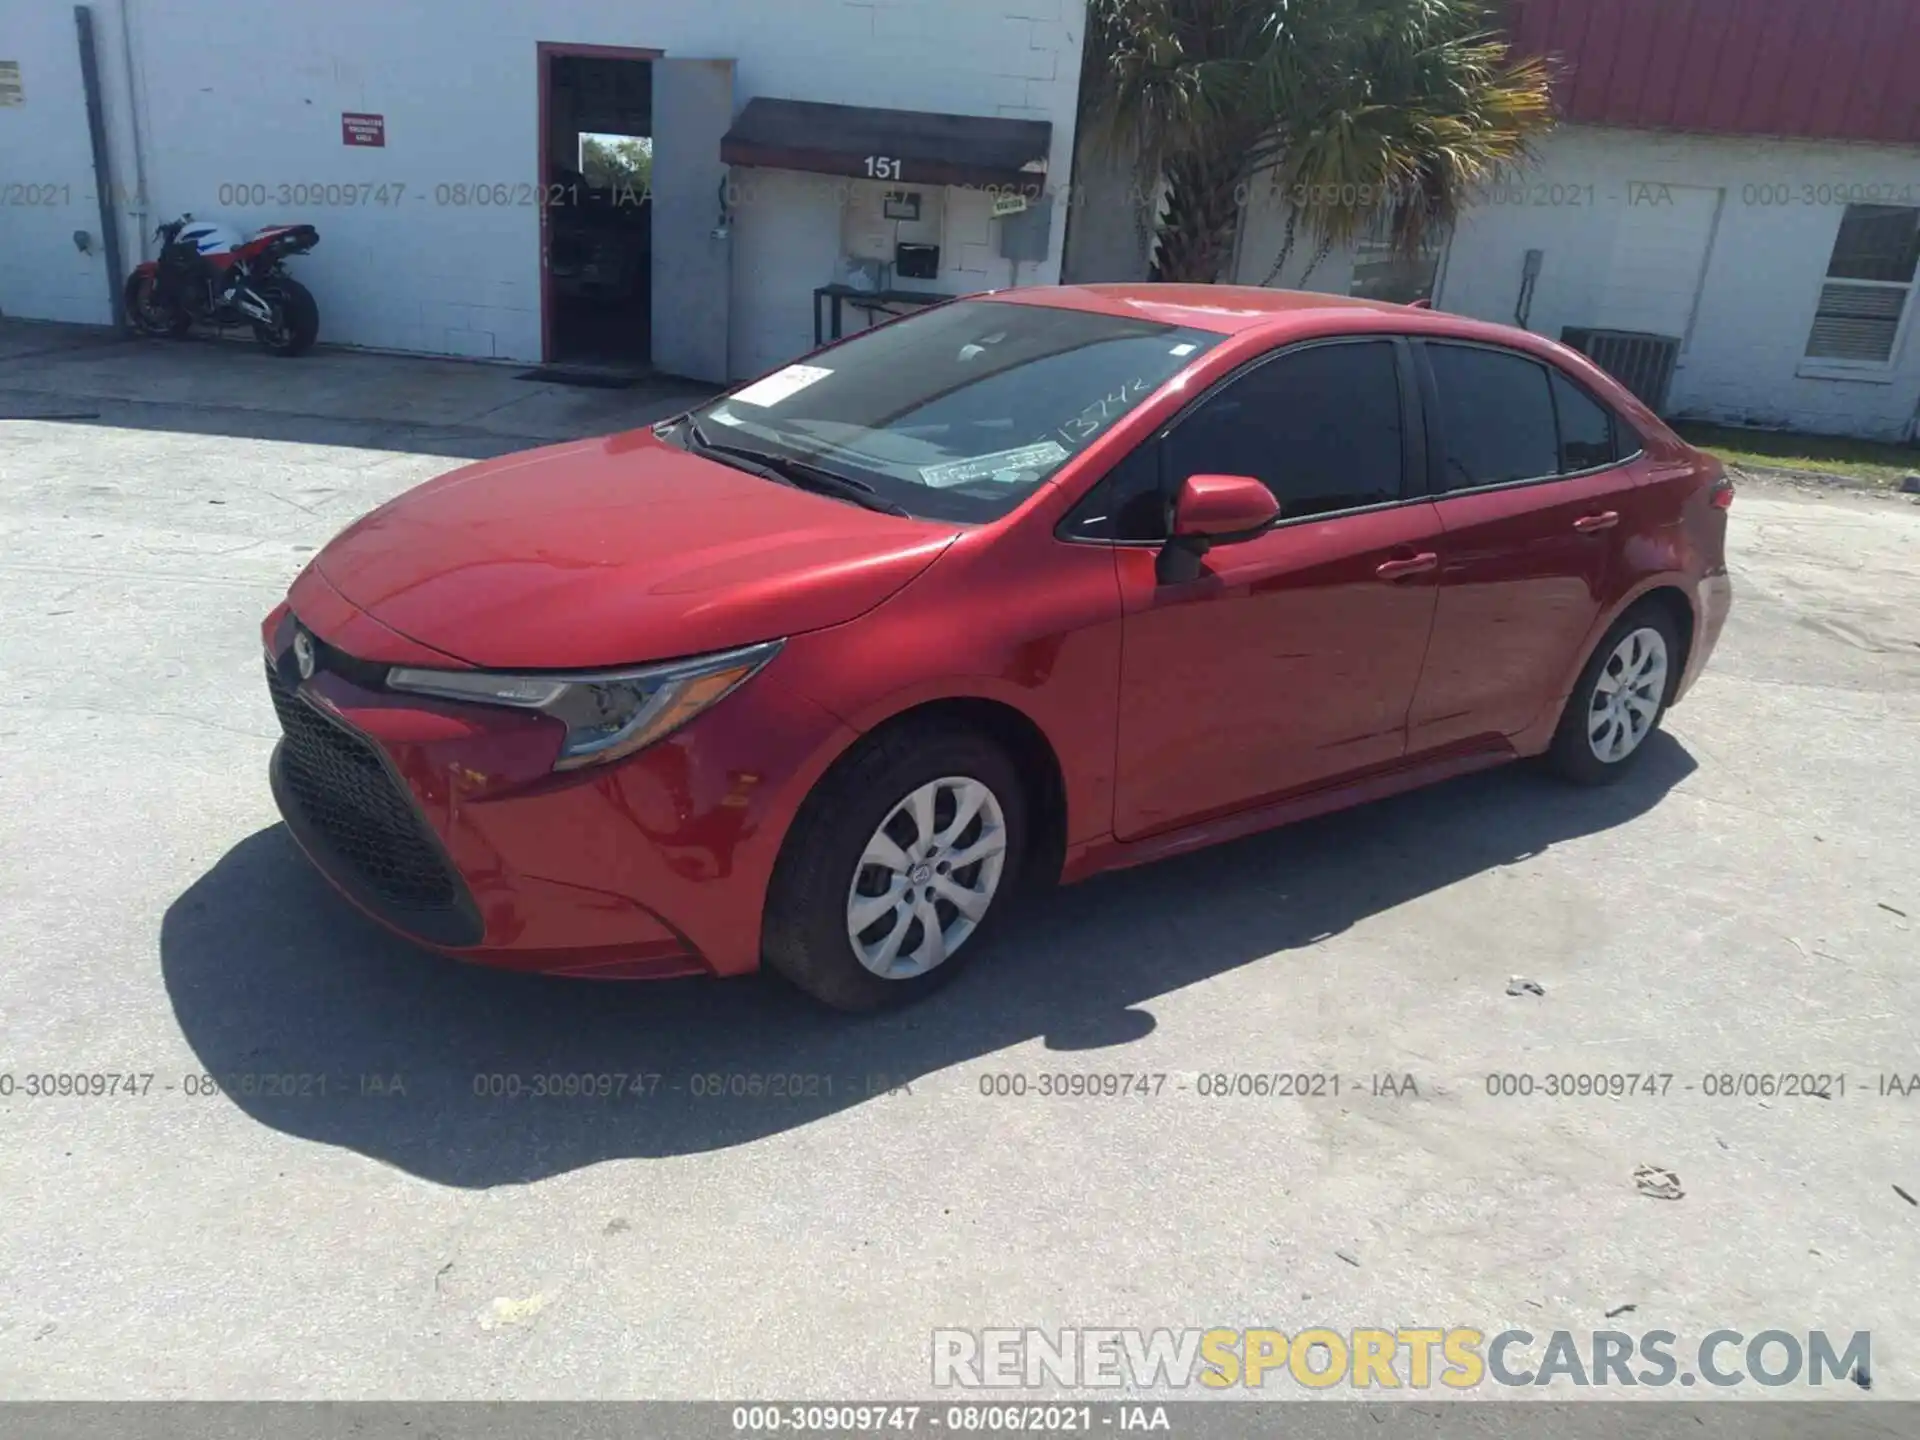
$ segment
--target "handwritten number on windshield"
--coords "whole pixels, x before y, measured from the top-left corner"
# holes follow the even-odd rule
[[[1071,444],[1079,445],[1098,433],[1111,418],[1123,413],[1153,388],[1152,382],[1145,379],[1134,379],[1112,394],[1090,404],[1075,417],[1060,427],[1057,432]]]

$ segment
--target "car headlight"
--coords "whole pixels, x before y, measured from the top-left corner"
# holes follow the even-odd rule
[[[561,721],[567,730],[555,770],[576,769],[621,758],[658,741],[731,693],[771,660],[785,641],[776,640],[728,652],[621,671],[571,675],[517,674],[394,667],[386,676],[389,688],[446,699],[540,711]]]

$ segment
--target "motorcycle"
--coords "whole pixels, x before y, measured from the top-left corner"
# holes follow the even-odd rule
[[[158,259],[141,263],[126,280],[123,296],[127,318],[143,335],[179,337],[197,322],[219,326],[250,324],[259,343],[274,355],[300,356],[313,345],[319,330],[319,311],[313,295],[283,269],[285,259],[312,250],[319,240],[316,228],[308,224],[268,226],[245,238],[227,226],[186,215],[160,226],[154,236],[162,244]]]

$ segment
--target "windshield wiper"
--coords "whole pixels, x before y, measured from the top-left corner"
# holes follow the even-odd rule
[[[775,483],[793,488],[801,488],[795,480],[770,464],[761,462],[757,457],[708,442],[697,422],[689,419],[686,423],[687,448],[693,453],[718,457],[725,456],[727,464]]]
[[[766,462],[780,465],[803,487],[849,500],[878,512],[911,519],[911,512],[901,505],[881,498],[873,486],[863,481],[802,462],[755,455]]]
[[[756,473],[802,489],[833,495],[882,513],[911,518],[911,512],[896,503],[880,498],[874,487],[862,481],[763,450],[716,442],[706,435],[697,421],[689,418],[686,434],[696,450],[727,458]]]

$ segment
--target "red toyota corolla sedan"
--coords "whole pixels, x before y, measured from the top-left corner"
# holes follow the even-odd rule
[[[1129,866],[1527,755],[1588,784],[1620,776],[1706,663],[1730,608],[1723,544],[1732,490],[1721,469],[1579,354],[1531,334],[1427,310],[1262,289],[1141,285],[1028,289],[955,301],[862,333],[654,428],[538,450],[453,471],[373,511],[325,547],[263,624],[270,689],[284,733],[270,770],[291,833],[345,896],[401,934],[462,959],[579,977],[734,975],[768,964],[829,1005],[862,1010],[914,998],[953,975],[1023,889]]]

